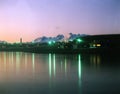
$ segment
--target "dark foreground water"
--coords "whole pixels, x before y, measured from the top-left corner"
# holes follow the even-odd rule
[[[106,55],[94,54],[90,55],[80,54],[73,55],[51,54],[37,54],[33,53],[15,52],[0,52],[0,94],[120,94],[120,55]]]

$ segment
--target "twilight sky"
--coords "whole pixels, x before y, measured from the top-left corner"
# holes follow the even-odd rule
[[[0,0],[0,40],[4,40],[10,42],[18,42],[21,36],[25,42],[34,40],[36,38],[43,36],[55,36],[58,34],[63,34],[68,37],[68,33],[73,32],[71,33],[89,34],[93,35],[94,34],[120,34],[120,0]]]

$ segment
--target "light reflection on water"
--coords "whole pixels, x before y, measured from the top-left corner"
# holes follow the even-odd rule
[[[118,86],[117,82],[120,83],[119,79],[118,81],[119,76],[116,77],[115,73],[119,70],[120,71],[119,67],[120,68],[118,63],[116,63],[114,65],[118,64],[117,65],[117,69],[115,65],[113,68],[113,64],[114,61],[119,62],[119,60],[117,57],[114,59],[108,60],[110,59],[105,56],[99,55],[100,54],[94,55],[95,54],[89,55],[84,55],[78,54],[74,55],[54,54],[37,54],[33,53],[15,52],[0,52],[0,94],[38,94],[42,93],[47,94],[80,94],[97,93],[101,91],[104,94],[109,93],[111,93],[106,91],[111,88],[110,85],[113,84]],[[100,87],[104,87],[103,91]],[[114,83],[111,81],[115,79]]]
[[[79,86],[81,86],[81,57],[79,53],[78,58],[78,72],[79,82]]]
[[[0,52],[0,83],[4,84],[6,88],[7,87],[3,93],[7,90],[12,90],[11,93],[19,93],[21,89],[22,88],[24,87],[23,93],[27,94],[27,87],[31,88],[34,83],[34,87],[33,91],[37,92],[35,93],[39,93],[42,91],[47,91],[43,89],[39,91],[39,88],[36,89],[37,86],[41,87],[42,85],[46,87],[48,92],[55,93],[58,91],[60,91],[60,87],[64,86],[63,87],[65,88],[62,88],[64,93],[67,92],[67,84],[70,88],[73,86],[69,86],[72,83],[76,84],[77,89],[72,91],[78,92],[79,87],[77,87],[77,83],[78,84],[80,85],[81,75],[81,59],[80,61],[81,56],[80,55],[76,55],[77,58],[73,58],[75,57],[71,55],[65,55],[47,54],[37,54],[33,53],[15,52]],[[53,92],[49,89],[57,89]],[[26,83],[30,84],[29,87]],[[28,92],[30,93],[32,94],[32,92]],[[18,85],[21,84],[21,86]],[[15,87],[15,89],[12,88]],[[62,84],[63,82],[63,86]],[[9,86],[10,84],[10,88]],[[10,92],[8,93],[10,94]],[[56,87],[57,86],[59,87]]]

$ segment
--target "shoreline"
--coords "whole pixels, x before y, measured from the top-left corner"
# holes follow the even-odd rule
[[[0,52],[6,51],[7,52],[26,52],[35,53],[39,53],[44,54],[45,52],[45,54],[49,53],[64,54],[120,54],[120,48],[88,48],[74,49],[46,49],[32,48],[2,48],[1,50],[0,48]]]

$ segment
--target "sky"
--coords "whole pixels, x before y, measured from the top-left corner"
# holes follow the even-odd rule
[[[120,0],[0,0],[0,40],[4,40],[8,42],[18,42],[21,37],[25,43],[33,40],[39,37],[46,36],[55,36],[59,34],[64,34],[67,38],[69,34],[69,33],[82,34],[87,34],[91,35],[100,34],[120,34]]]

